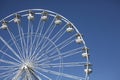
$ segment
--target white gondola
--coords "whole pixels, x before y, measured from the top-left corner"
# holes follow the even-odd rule
[[[20,23],[20,18],[21,16],[19,14],[15,14],[14,22],[16,23]]]
[[[48,20],[48,13],[44,11],[42,13],[41,20],[44,21]]]
[[[58,25],[59,25],[63,22],[60,20],[55,20],[55,24]]]
[[[61,17],[57,15],[56,18],[55,23],[56,25],[60,25],[62,23],[61,18]]]
[[[75,41],[77,41],[75,42],[79,44],[83,42],[83,40],[82,40],[80,35],[77,35],[77,37]]]
[[[1,29],[6,30],[8,28],[7,23],[8,22],[4,21],[2,23]]]
[[[85,58],[89,57],[89,54],[85,52],[86,53],[82,53],[82,56]]]
[[[49,18],[46,16],[41,16],[41,20],[44,21],[45,21]]]
[[[85,73],[88,74],[92,73],[92,69],[84,69]]]
[[[33,13],[30,9],[29,12],[27,19],[28,17],[28,21],[29,19],[30,21],[34,19],[34,11]]]
[[[72,32],[74,29],[71,27],[69,27],[65,30],[68,32]]]
[[[68,22],[66,31],[68,32],[72,32],[74,30],[71,24],[69,23]]]

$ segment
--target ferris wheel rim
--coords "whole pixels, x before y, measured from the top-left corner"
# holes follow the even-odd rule
[[[1,20],[0,21],[1,23],[4,19],[5,20],[11,17],[11,16],[15,16],[13,15],[17,13],[18,14],[22,13],[27,12],[30,10],[34,11],[32,12],[37,11],[46,11],[51,14],[48,15],[55,17],[57,15],[58,15],[63,18],[61,19],[67,23],[68,22],[70,22],[73,27],[77,33],[81,35],[81,34],[76,27],[77,26],[73,26],[75,25],[63,16],[55,12],[49,10],[41,9],[25,9],[27,10],[22,10],[14,13],[10,15],[8,15],[8,16]],[[82,38],[84,47],[87,48],[84,40],[83,39],[82,35],[81,38]],[[27,13],[21,16],[24,16],[22,17],[29,15]],[[42,13],[37,13],[37,12],[34,14],[40,14]],[[11,20],[9,20],[9,22],[13,21],[13,19]],[[87,57],[87,62],[89,62],[88,58]],[[86,74],[86,77],[88,77],[88,74]],[[0,28],[1,30],[1,26]],[[82,80],[82,78],[80,79]],[[1,37],[1,36],[0,35],[0,37]],[[86,80],[87,80],[87,79],[86,78]]]

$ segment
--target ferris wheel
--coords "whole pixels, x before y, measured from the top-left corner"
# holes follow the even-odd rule
[[[0,21],[1,22],[0,33],[0,80],[89,80],[89,75],[92,71],[91,66],[91,64],[89,60],[89,50],[86,45],[81,33],[78,30],[70,21],[61,15],[57,13],[48,10],[40,9],[27,9],[29,10],[25,10],[19,11],[8,16],[4,18]]]

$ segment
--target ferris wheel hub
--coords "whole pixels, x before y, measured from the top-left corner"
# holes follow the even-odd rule
[[[21,69],[23,70],[23,69],[27,70],[25,69],[31,68],[31,70],[34,66],[32,62],[28,60],[26,60],[22,65]]]

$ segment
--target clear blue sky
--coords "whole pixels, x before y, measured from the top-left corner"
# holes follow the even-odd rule
[[[84,38],[87,44],[87,45],[90,49],[91,58],[91,62],[93,65],[93,72],[90,78],[92,78],[89,80],[120,80],[120,37],[120,0],[1,0],[0,3],[0,19],[1,19],[10,14],[20,10],[32,8],[41,8],[46,9],[59,13],[68,19],[76,25],[80,32],[84,34]]]

